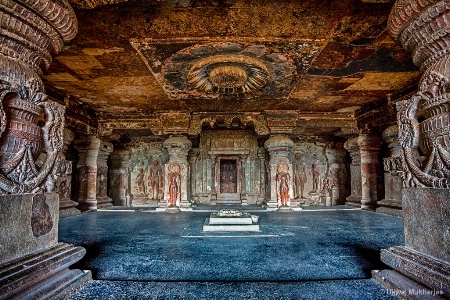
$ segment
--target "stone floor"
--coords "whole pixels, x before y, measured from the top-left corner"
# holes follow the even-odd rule
[[[95,280],[73,295],[70,299],[268,299],[392,299],[391,295],[371,279],[370,270],[383,268],[378,256],[380,249],[403,244],[403,232],[402,219],[367,211],[343,209],[315,209],[311,207],[301,212],[280,213],[255,210],[251,213],[260,216],[261,233],[201,233],[202,224],[209,213],[203,210],[173,214],[157,212],[152,210],[100,211],[62,219],[59,228],[60,241],[83,246],[87,249],[87,255],[74,267],[91,270]]]

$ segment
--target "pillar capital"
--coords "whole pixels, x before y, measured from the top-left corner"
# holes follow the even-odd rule
[[[274,134],[270,136],[270,137],[264,144],[264,145],[267,149],[268,150],[271,157],[276,156],[280,156],[287,157],[290,153],[292,150],[294,146],[294,142],[286,135],[282,134]]]
[[[62,50],[64,43],[69,41],[74,38],[78,30],[77,20],[74,11],[66,1],[52,0],[38,0],[36,1],[2,1],[2,5],[7,9],[2,10],[2,31],[8,34],[3,34],[0,38],[0,55],[8,56],[22,62],[35,72],[40,74],[49,67],[52,61],[52,56],[58,53]]]

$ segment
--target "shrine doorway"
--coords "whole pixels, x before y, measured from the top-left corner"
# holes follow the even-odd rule
[[[240,179],[241,177],[238,157],[221,157],[219,161],[218,175],[217,200],[217,204],[241,204],[240,193],[241,195],[241,188]]]

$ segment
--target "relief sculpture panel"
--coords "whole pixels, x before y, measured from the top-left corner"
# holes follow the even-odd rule
[[[337,162],[336,154],[334,149],[329,150],[330,145],[319,145],[315,143],[307,142],[297,142],[295,145],[293,158],[294,176],[294,198],[304,205],[335,205],[340,198],[339,192],[345,189],[346,176],[347,176],[345,168],[342,167],[343,162]]]
[[[131,173],[129,174],[129,178],[131,185],[131,206],[142,205],[157,206],[158,202],[163,199],[164,187],[164,170],[163,166],[167,159],[167,152],[162,148],[162,143],[155,142],[153,143],[144,143],[131,147],[131,156],[130,163]]]
[[[223,193],[237,193],[237,172],[236,161],[234,160],[221,160],[220,165],[220,192]]]

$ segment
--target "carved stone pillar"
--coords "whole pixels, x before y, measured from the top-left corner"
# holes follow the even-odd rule
[[[211,195],[210,204],[212,205],[216,205],[217,203],[217,182],[216,169],[219,168],[218,163],[218,159],[216,155],[213,154],[209,155],[209,156],[211,164]]]
[[[247,199],[247,195],[246,182],[247,184],[246,175],[246,168],[248,155],[240,155],[241,167],[241,191],[241,204],[244,205],[248,205]]]
[[[344,143],[344,147],[350,154],[352,160],[350,167],[351,195],[346,198],[347,202],[344,204],[348,205],[360,207],[361,205],[362,182],[361,171],[361,157],[358,142],[358,137],[356,137],[348,140]]]
[[[0,8],[1,31],[0,38],[0,215],[0,299],[28,299],[63,298],[70,289],[76,289],[90,278],[90,273],[77,270],[70,270],[69,267],[84,256],[85,249],[58,242],[59,200],[54,190],[60,174],[67,175],[69,166],[61,153],[64,144],[63,131],[65,123],[64,114],[65,107],[49,99],[45,93],[43,82],[39,76],[51,65],[52,55],[59,53],[66,42],[74,38],[77,31],[77,21],[73,11],[66,1],[46,0],[35,1],[1,1]]]
[[[109,155],[113,152],[113,145],[109,142],[101,139],[101,143],[97,159],[97,186],[96,184],[97,192],[96,196],[97,198],[97,207],[100,208],[108,207],[112,206],[112,199],[108,195],[108,165],[107,163]]]
[[[197,170],[197,163],[199,155],[199,149],[197,148],[192,148],[190,152],[189,153],[189,158],[188,158],[190,166],[190,199],[191,199],[193,203],[197,204],[201,203],[199,201],[199,197],[197,193],[197,180],[196,176]]]
[[[192,144],[187,138],[186,136],[174,135],[164,141],[163,146],[166,148],[169,155],[169,160],[165,165],[165,185],[164,200],[160,202],[159,207],[171,212],[179,211],[179,209],[185,210],[192,209],[190,200],[189,202],[187,191],[188,191],[189,177],[188,171],[189,165],[187,160],[187,156]],[[174,200],[174,205],[170,208],[170,200]],[[178,176],[179,180],[175,180]]]
[[[398,127],[396,124],[385,129],[382,135],[383,139],[388,145],[390,152],[390,156],[383,159],[384,171],[385,171],[384,175],[385,197],[383,200],[376,202],[381,206],[376,209],[377,212],[384,213],[396,216],[402,216],[402,202],[401,198],[402,180],[401,150],[398,138]]]
[[[278,176],[280,166],[287,166],[288,180],[289,197],[288,206],[291,207],[291,201],[294,197],[293,192],[293,166],[289,159],[291,155],[294,144],[292,140],[285,135],[279,134],[272,135],[265,143],[265,146],[269,153],[270,157],[269,165],[270,191],[269,200],[267,204],[269,210],[274,210],[281,206],[280,191],[279,180],[277,180],[277,174]]]
[[[118,206],[131,206],[130,199],[130,189],[128,175],[129,177],[129,171],[131,154],[128,149],[114,149],[110,157],[111,161],[111,165],[109,169],[109,189],[108,194],[112,199],[113,205]]]
[[[326,148],[326,154],[329,164],[328,177],[331,190],[331,205],[336,205],[345,203],[345,184],[347,180],[346,167],[344,161],[346,154],[346,150],[341,147],[343,147],[342,143],[332,148]]]
[[[419,91],[410,98],[396,102],[403,175],[402,205],[405,236],[405,246],[395,247],[381,251],[381,260],[395,270],[385,270],[374,274],[375,278],[388,287],[397,289],[406,294],[405,298],[422,298],[424,294],[411,294],[410,290],[431,292],[435,295],[444,298],[450,298],[450,200],[450,96],[449,92],[450,74],[450,36],[448,28],[450,27],[450,7],[447,0],[432,1],[402,0],[395,3],[388,22],[390,34],[408,50],[412,52],[413,62],[425,71],[419,82]],[[415,151],[419,146],[426,159],[419,160]]]
[[[260,166],[260,191],[259,195],[257,199],[257,204],[262,204],[265,202],[266,198],[266,166],[265,168],[266,160],[266,151],[264,147],[260,147],[258,150],[257,157],[258,155]]]
[[[74,146],[79,154],[79,160],[77,166],[77,174],[78,196],[79,208],[82,210],[96,210],[100,208],[112,206],[111,199],[107,195],[107,173],[108,175],[107,160],[108,156],[113,150],[111,143],[104,141],[92,134],[83,135],[74,142]]]
[[[72,161],[67,161],[66,156],[69,145],[71,144],[75,137],[74,133],[70,130],[64,127],[64,142],[62,150],[60,153],[60,157],[58,169],[58,176],[56,185],[59,196],[59,213],[60,217],[64,217],[69,216],[80,214],[80,211],[75,207],[79,204],[75,201],[71,200],[72,182],[72,174],[73,168]]]
[[[379,177],[378,173],[379,161],[378,155],[381,144],[381,139],[377,137],[366,134],[361,134],[358,138],[358,145],[360,150],[361,160],[361,208],[366,209],[375,209],[378,198],[378,189]]]

